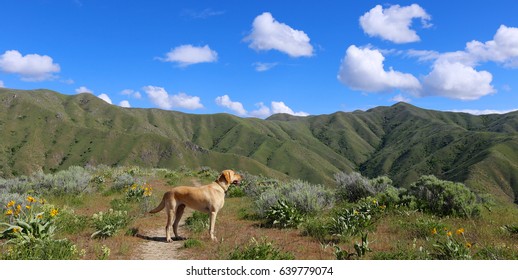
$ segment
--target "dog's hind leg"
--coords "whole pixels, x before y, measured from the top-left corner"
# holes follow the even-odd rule
[[[166,233],[166,242],[172,242],[171,235],[171,229],[175,215],[175,207],[171,207],[170,209],[166,209],[167,216]]]
[[[176,208],[175,219],[173,225],[173,231],[175,236],[175,240],[184,240],[187,239],[178,235],[178,226],[185,209],[185,204],[181,204]]]

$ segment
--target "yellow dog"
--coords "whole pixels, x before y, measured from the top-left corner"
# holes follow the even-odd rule
[[[225,194],[231,184],[239,184],[242,179],[240,175],[231,170],[224,170],[215,182],[199,187],[185,186],[178,186],[165,193],[161,202],[157,207],[148,213],[156,213],[165,208],[167,213],[166,238],[166,242],[172,242],[170,230],[172,225],[176,241],[185,238],[178,236],[177,228],[186,206],[198,211],[210,214],[210,225],[209,232],[212,240],[215,241],[217,240],[214,234],[215,223],[218,212],[224,205]]]

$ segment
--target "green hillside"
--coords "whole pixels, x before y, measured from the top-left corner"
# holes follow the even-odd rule
[[[73,165],[101,164],[112,165],[138,165],[149,167],[207,166],[218,170],[230,168],[281,178],[289,176],[317,183],[332,185],[334,172],[359,170],[366,176],[388,175],[404,187],[424,174],[433,174],[443,179],[463,181],[475,190],[491,193],[502,199],[514,201],[518,192],[518,112],[501,115],[474,116],[467,114],[425,110],[402,102],[390,107],[379,107],[366,111],[304,117],[295,117],[287,115],[274,115],[267,119],[241,118],[229,114],[195,115],[163,110],[126,108],[110,105],[90,94],[64,95],[47,90],[24,91],[0,88],[0,176],[5,177],[30,173],[39,170],[50,172],[63,169]]]

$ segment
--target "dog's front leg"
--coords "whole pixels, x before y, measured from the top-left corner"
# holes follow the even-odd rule
[[[209,231],[211,238],[212,241],[217,241],[217,239],[214,234],[215,224],[217,213],[216,211],[212,211],[211,213],[210,211],[210,226]]]

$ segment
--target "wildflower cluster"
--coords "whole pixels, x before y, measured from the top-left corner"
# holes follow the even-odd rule
[[[143,198],[150,197],[152,194],[152,188],[147,186],[146,184],[142,185],[136,184],[132,184],[131,186],[127,187],[125,192],[126,194],[126,199],[128,200],[139,201]]]
[[[438,230],[434,227],[431,233],[435,240],[435,242],[433,245],[433,250],[432,254],[435,258],[440,259],[452,260],[471,259],[471,249],[473,244],[466,239],[465,232],[465,228],[460,228],[455,231],[455,233],[447,228],[445,228],[442,230]]]
[[[49,239],[55,232],[54,218],[59,212],[57,209],[51,208],[48,212],[44,211],[37,211],[47,202],[43,199],[38,200],[32,196],[28,196],[26,199],[26,203],[25,207],[22,207],[22,203],[18,203],[13,200],[8,202],[5,207],[6,209],[4,214],[8,217],[8,223],[0,223],[0,226],[8,227],[0,232],[0,238],[5,238],[13,241],[30,242],[36,240],[40,240]]]

